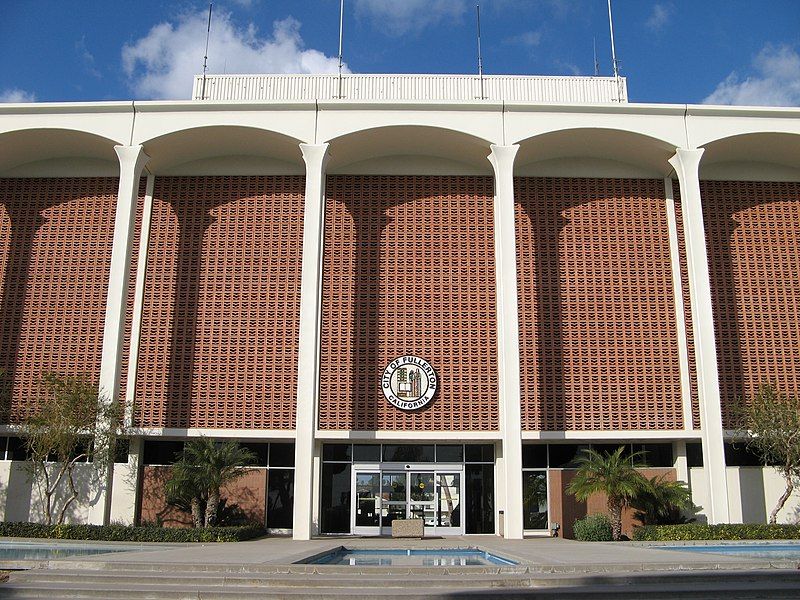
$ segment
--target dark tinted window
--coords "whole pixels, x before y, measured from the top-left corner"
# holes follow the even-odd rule
[[[587,445],[567,444],[551,444],[549,447],[549,457],[550,467],[555,468],[575,468],[577,459],[583,456],[583,450],[589,447]]]
[[[129,439],[116,439],[114,463],[127,463],[129,456]]]
[[[763,466],[764,462],[760,456],[750,450],[742,443],[724,443],[725,457],[726,466]]]
[[[356,462],[380,462],[381,458],[381,447],[378,443],[377,445],[353,445],[353,460]]]
[[[6,437],[0,437],[0,460],[5,459],[6,459],[6,455],[7,441],[8,441]]]
[[[270,443],[269,448],[269,467],[290,467],[294,466],[295,456],[295,447],[294,443]]]
[[[614,444],[592,444],[591,448],[597,452],[604,456],[609,456],[615,452],[621,447],[623,448],[622,457],[629,457],[631,454],[631,444],[624,444],[616,443]]]
[[[267,527],[277,529],[291,529],[293,524],[293,493],[294,469],[270,469],[268,473],[267,512]]]
[[[465,462],[487,462],[494,463],[494,444],[465,445]]]
[[[702,467],[704,463],[703,462],[702,445],[699,443],[687,443],[686,445],[687,463],[688,467]]]
[[[350,533],[350,519],[351,465],[346,463],[324,463],[322,467],[321,488],[320,524],[322,533]]]
[[[470,534],[495,534],[494,511],[494,466],[487,464],[473,464],[465,466],[465,489],[466,495],[465,502],[466,506],[465,515],[465,533]]]
[[[463,445],[444,445],[436,444],[436,462],[463,462],[464,458],[464,452]]]
[[[174,463],[178,458],[176,455],[183,451],[184,443],[179,441],[145,441],[144,446],[143,464],[148,465],[169,465]]]
[[[634,444],[632,449],[636,452],[641,451],[645,454],[637,458],[635,462],[636,466],[663,467],[672,467],[674,463],[671,443],[652,443],[650,444]]]
[[[352,458],[351,451],[353,447],[349,444],[325,444],[323,447],[323,461],[335,461],[350,462]]]
[[[387,462],[434,462],[434,445],[383,445],[383,460]]]
[[[543,444],[537,444],[535,445],[523,445],[522,450],[522,462],[523,468],[547,468],[547,445]]]
[[[247,466],[262,467],[267,467],[268,444],[264,443],[246,442],[240,443],[240,445],[254,454],[256,458]]]
[[[10,437],[8,440],[8,444],[7,459],[18,461],[23,461],[27,459],[27,451],[25,446],[25,442],[22,438],[14,437]]]

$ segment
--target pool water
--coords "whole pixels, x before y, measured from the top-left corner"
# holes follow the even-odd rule
[[[738,544],[716,545],[657,546],[657,548],[661,549],[700,553],[709,553],[724,554],[730,556],[735,556],[792,560],[796,559],[800,560],[800,543],[794,543],[792,544]]]
[[[71,544],[59,544],[27,542],[0,542],[0,561],[25,560],[41,560],[58,559],[73,556],[90,555],[128,551],[139,548],[115,546],[106,546]]]
[[[320,556],[316,556],[300,562],[311,564],[341,565],[360,566],[415,566],[419,567],[440,566],[459,566],[516,565],[515,561],[497,556],[478,549],[378,549],[362,550],[341,548],[333,552]]]

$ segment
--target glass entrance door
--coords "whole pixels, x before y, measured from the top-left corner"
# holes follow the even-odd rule
[[[463,533],[461,507],[463,499],[462,476],[461,472],[445,471],[421,471],[378,470],[374,468],[367,470],[354,469],[352,532],[357,535],[390,535],[393,519],[423,518],[426,535],[459,535]]]
[[[381,485],[381,472],[356,472],[354,480],[355,486],[354,520],[352,530],[354,534],[363,535],[380,535],[380,521],[381,499],[380,493]]]
[[[436,504],[435,500],[434,473],[430,472],[409,472],[409,478],[410,484],[409,488],[408,509],[408,518],[417,519],[424,519],[424,524],[426,529],[435,527]]]
[[[403,472],[383,472],[381,480],[382,485],[381,498],[381,525],[384,535],[391,535],[391,524],[394,519],[407,519],[407,514],[408,496],[407,473]]]
[[[436,511],[436,534],[443,534],[460,535],[463,531],[461,520],[462,508],[461,473],[436,473],[437,500]]]

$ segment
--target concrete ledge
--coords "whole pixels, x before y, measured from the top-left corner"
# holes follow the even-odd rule
[[[424,538],[424,519],[396,519],[392,521],[392,538]]]

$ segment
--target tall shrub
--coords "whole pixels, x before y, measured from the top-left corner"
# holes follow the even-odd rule
[[[613,538],[616,542],[622,538],[622,510],[646,487],[647,481],[633,466],[633,460],[644,454],[640,452],[624,456],[625,447],[621,446],[609,455],[603,454],[591,449],[583,450],[584,454],[578,461],[578,469],[574,478],[567,487],[567,491],[575,496],[578,500],[585,501],[595,493],[606,493]]]
[[[172,470],[172,478],[166,482],[166,496],[169,503],[191,511],[194,527],[212,527],[217,523],[221,489],[224,485],[241,477],[249,471],[246,467],[254,462],[256,457],[251,451],[241,447],[238,442],[231,440],[220,442],[202,437],[187,442]]]

